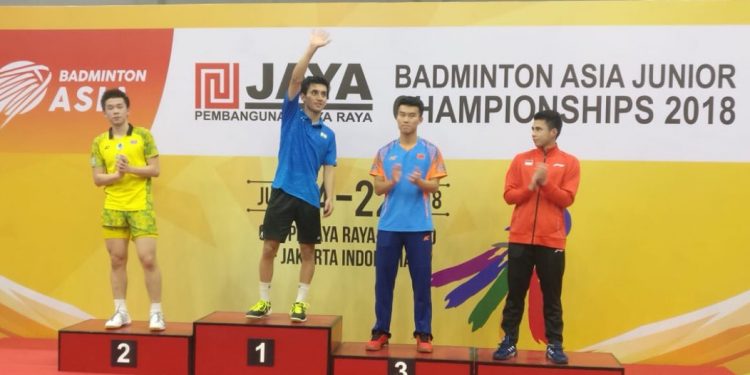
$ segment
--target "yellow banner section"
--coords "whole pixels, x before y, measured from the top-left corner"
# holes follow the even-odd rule
[[[602,341],[639,326],[702,308],[741,293],[748,288],[744,246],[750,239],[743,217],[750,209],[750,164],[640,163],[582,161],[581,189],[571,211],[573,223],[567,253],[564,299],[566,345],[573,350]],[[171,321],[191,321],[215,310],[244,310],[257,299],[257,270],[261,241],[257,238],[263,216],[264,198],[275,168],[274,158],[188,157],[162,156],[162,175],[154,181],[155,199],[160,235],[158,253],[164,276],[164,306]],[[107,258],[99,227],[103,192],[92,184],[86,155],[1,154],[0,215],[0,274],[17,283],[102,318],[112,311]],[[372,266],[377,209],[383,198],[370,194],[369,160],[343,159],[337,168],[335,212],[323,221],[325,242],[319,247],[319,264],[310,294],[311,313],[344,315],[344,340],[365,341],[374,318],[374,274]],[[456,265],[487,250],[494,243],[506,241],[511,208],[502,201],[503,180],[508,161],[447,160],[449,176],[433,202],[436,230],[433,271]],[[499,309],[493,313],[485,326],[472,333],[467,318],[485,291],[481,291],[456,308],[445,309],[444,297],[462,281],[433,289],[434,329],[437,344],[491,346],[498,340]],[[296,239],[284,243],[276,264],[272,295],[276,312],[284,312],[296,294],[297,274]],[[410,342],[413,329],[408,269],[402,267],[397,284],[393,326],[394,342]],[[148,307],[137,258],[131,251],[129,306],[136,319],[145,319]],[[535,348],[527,328],[522,329],[521,346]]]
[[[685,25],[750,24],[750,3],[743,0],[664,0],[660,1],[536,1],[388,3],[222,4],[99,6],[31,6],[3,6],[3,17],[0,21],[0,29],[82,29],[140,28],[245,27],[429,26],[550,25]]]

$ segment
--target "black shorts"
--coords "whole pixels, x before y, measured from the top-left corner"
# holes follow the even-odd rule
[[[298,243],[307,244],[319,244],[321,241],[321,227],[320,208],[312,205],[279,189],[273,188],[265,214],[263,226],[261,233],[261,239],[266,240],[274,240],[283,243],[289,235],[292,222],[296,223]]]

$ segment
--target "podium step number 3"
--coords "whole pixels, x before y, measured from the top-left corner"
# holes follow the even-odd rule
[[[391,358],[388,363],[388,368],[389,370],[388,375],[415,375],[415,370],[416,364],[415,360],[411,359],[397,359]]]

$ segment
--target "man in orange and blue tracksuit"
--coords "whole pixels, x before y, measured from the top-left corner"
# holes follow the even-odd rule
[[[556,111],[546,110],[535,114],[532,129],[532,138],[536,148],[515,156],[506,174],[504,198],[509,205],[515,205],[511,221],[508,254],[508,292],[501,325],[505,336],[492,357],[498,361],[515,357],[520,323],[523,315],[524,303],[534,268],[536,268],[543,295],[545,330],[548,343],[546,357],[555,364],[567,364],[568,359],[562,348],[563,321],[561,299],[562,281],[565,263],[566,228],[564,218],[564,210],[574,202],[580,179],[580,167],[577,158],[559,149],[556,141],[562,129],[562,119]]]
[[[439,149],[433,144],[417,135],[417,129],[423,120],[424,104],[418,97],[400,96],[395,100],[394,113],[399,131],[399,138],[388,143],[377,152],[370,173],[373,177],[374,190],[377,195],[385,195],[378,224],[375,257],[375,309],[376,321],[372,329],[372,338],[366,345],[366,350],[372,351],[381,350],[389,341],[394,288],[400,257],[405,252],[412,281],[416,348],[418,352],[428,353],[433,351],[432,340],[432,309],[430,285],[431,278],[432,244],[433,225],[429,195],[439,190],[439,180],[447,176],[445,164]]]

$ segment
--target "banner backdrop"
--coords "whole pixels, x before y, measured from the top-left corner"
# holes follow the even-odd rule
[[[152,129],[161,155],[162,175],[153,181],[159,229],[159,259],[164,277],[164,304],[168,321],[192,321],[216,310],[243,311],[257,299],[259,231],[276,165],[280,100],[294,64],[305,47],[310,27],[325,27],[334,40],[316,54],[308,72],[326,76],[332,83],[325,119],[337,134],[339,161],[336,171],[335,212],[323,222],[323,242],[316,253],[318,266],[310,294],[310,313],[343,315],[345,341],[366,341],[373,321],[374,253],[379,204],[368,172],[377,148],[398,136],[391,105],[398,95],[418,95],[428,104],[419,134],[441,148],[449,174],[432,200],[435,228],[433,267],[433,324],[436,344],[492,347],[498,342],[502,295],[493,287],[504,275],[496,267],[504,259],[511,208],[502,201],[504,174],[513,155],[530,148],[530,117],[541,108],[557,108],[565,119],[559,147],[581,159],[582,181],[575,204],[569,209],[569,235],[563,297],[566,347],[570,350],[609,350],[625,362],[725,366],[739,373],[750,371],[747,349],[750,301],[744,246],[750,238],[742,213],[750,211],[750,152],[747,147],[750,54],[736,44],[750,37],[750,6],[740,1],[665,2],[661,4],[622,2],[355,4],[292,4],[126,7],[9,7],[0,32],[0,136],[0,336],[52,337],[61,326],[90,316],[105,317],[112,312],[107,255],[99,233],[102,191],[94,186],[88,164],[90,141],[108,127],[97,100],[105,88],[121,87],[131,96],[131,123]],[[279,249],[271,296],[277,313],[290,307],[296,292],[299,263],[295,233]],[[393,326],[394,342],[410,342],[413,329],[410,280],[403,266],[397,281]],[[128,304],[136,319],[146,319],[148,303],[137,257],[131,256]],[[532,290],[519,347],[541,349],[538,298]]]
[[[567,148],[586,160],[699,161],[747,162],[750,156],[740,145],[750,131],[741,125],[743,113],[736,103],[746,102],[748,93],[742,89],[750,78],[741,68],[750,62],[750,56],[719,42],[750,32],[750,27],[735,26],[717,27],[650,27],[557,26],[544,27],[330,28],[334,40],[330,50],[321,49],[309,71],[328,77],[333,86],[326,119],[341,137],[339,156],[369,159],[374,152],[356,140],[365,139],[379,145],[393,138],[393,104],[396,94],[421,96],[427,107],[422,135],[439,145],[444,153],[458,159],[510,159],[519,150],[519,139],[527,138],[533,114],[544,108],[557,108],[564,117]],[[197,155],[275,155],[277,138],[280,103],[298,55],[305,29],[258,29],[175,30],[172,63],[154,129],[163,139],[161,147],[169,153]],[[195,76],[194,90],[185,82]],[[184,107],[195,98],[192,111]],[[457,134],[468,142],[455,142]],[[701,45],[700,55],[692,49]]]

